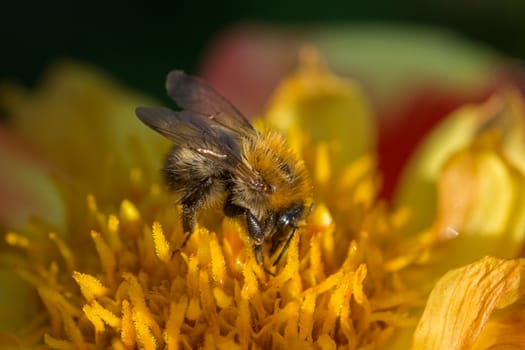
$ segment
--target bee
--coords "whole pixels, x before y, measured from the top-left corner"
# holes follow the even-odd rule
[[[215,206],[222,206],[224,214],[229,217],[240,217],[246,223],[246,229],[257,263],[264,268],[264,244],[270,243],[269,256],[273,256],[280,247],[280,251],[273,265],[278,263],[288,248],[292,238],[311,210],[312,204],[312,186],[304,163],[298,160],[279,134],[272,132],[259,132],[250,123],[230,102],[199,78],[190,76],[179,70],[169,72],[166,81],[167,94],[175,101],[179,109],[175,110],[163,107],[137,107],[136,114],[143,123],[173,142],[173,147],[166,157],[163,172],[168,187],[177,197],[182,209],[182,228],[186,236],[179,249],[183,248],[194,229],[197,215],[202,209]]]

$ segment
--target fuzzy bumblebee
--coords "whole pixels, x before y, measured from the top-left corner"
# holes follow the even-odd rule
[[[281,248],[273,264],[278,263],[286,251],[292,238],[310,211],[312,204],[312,185],[303,162],[298,160],[280,135],[272,132],[263,133],[256,130],[244,116],[228,101],[202,80],[176,70],[168,74],[166,83],[167,93],[182,110],[176,111],[163,107],[138,107],[135,112],[142,122],[172,141],[174,145],[166,159],[163,171],[168,187],[175,193],[182,208],[182,225],[186,236],[181,246],[183,248],[194,229],[197,214],[201,209],[212,206],[222,206],[226,217],[243,217],[258,265],[264,266],[264,244],[269,243],[271,257]]]

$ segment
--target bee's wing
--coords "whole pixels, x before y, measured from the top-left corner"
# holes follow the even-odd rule
[[[226,99],[204,81],[196,77],[190,76],[179,70],[174,70],[169,73],[166,80],[166,88],[168,94],[182,109],[198,113],[223,127],[233,132],[249,136],[258,133],[246,118]]]
[[[239,136],[228,132],[222,128],[214,128],[209,119],[202,115],[191,111],[185,111],[177,112],[165,107],[137,107],[136,113],[140,120],[148,126],[167,138],[179,146],[190,150],[202,156],[215,162],[219,168],[225,169],[236,175],[249,183],[256,183],[259,178],[243,159]]]

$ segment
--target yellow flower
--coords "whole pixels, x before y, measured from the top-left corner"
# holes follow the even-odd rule
[[[522,99],[515,92],[505,91],[479,105],[462,107],[451,115],[429,135],[420,147],[407,167],[397,197],[398,204],[410,209],[412,217],[409,225],[412,235],[424,230],[437,247],[445,246],[446,258],[433,265],[442,273],[450,268],[470,263],[486,255],[495,255],[502,258],[512,258],[519,255],[525,236],[525,206],[522,200],[525,181],[524,153],[525,149],[525,111]]]
[[[5,274],[2,289],[18,275],[19,293],[2,302],[1,326],[0,343],[3,347],[36,348],[43,343],[52,349],[133,348],[279,349],[392,348],[413,349],[486,347],[499,345],[523,323],[522,261],[482,257],[487,254],[500,255],[502,245],[470,257],[475,263],[444,274],[448,269],[467,263],[459,258],[447,264],[447,254],[464,248],[463,242],[442,234],[449,228],[483,243],[488,236],[513,245],[506,257],[514,257],[523,239],[523,206],[519,200],[523,178],[520,154],[515,152],[521,136],[512,132],[515,120],[508,119],[513,142],[504,147],[509,137],[490,124],[442,158],[434,174],[435,212],[421,231],[404,234],[415,208],[411,203],[394,210],[378,197],[381,181],[375,165],[373,127],[369,105],[356,83],[336,77],[323,66],[312,52],[307,50],[302,66],[280,86],[264,120],[282,131],[307,164],[315,185],[316,206],[305,225],[294,238],[285,257],[270,275],[258,266],[246,242],[246,229],[239,221],[211,212],[201,216],[195,232],[181,253],[171,255],[182,239],[180,214],[157,174],[167,144],[138,123],[132,111],[136,105],[150,104],[134,93],[124,91],[94,71],[72,64],[58,66],[36,92],[28,93],[5,87],[1,96],[18,129],[50,157],[56,190],[64,209],[64,221],[51,222],[42,217],[7,233],[0,255]],[[449,201],[461,188],[469,191],[458,215]],[[502,208],[493,216],[487,206],[494,197]],[[523,346],[523,339],[514,335],[512,345]],[[513,94],[511,106],[521,106],[521,100]],[[482,173],[500,182],[483,181]],[[9,324],[11,315],[16,318],[16,325]],[[488,217],[488,229],[480,221]],[[428,296],[437,278],[441,280]],[[406,182],[406,186],[419,183],[415,180]]]

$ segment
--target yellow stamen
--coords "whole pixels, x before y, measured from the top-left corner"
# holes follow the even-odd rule
[[[335,339],[331,338],[328,334],[322,334],[319,338],[317,342],[317,345],[323,350],[335,350],[337,349],[337,345],[334,340]]]
[[[367,272],[367,270],[366,265],[362,264],[361,263],[353,276],[352,282],[353,286],[352,286],[354,298],[357,303],[361,305],[365,304],[366,300],[366,296],[363,290],[363,282],[366,276]]]
[[[122,308],[121,306],[122,313],[121,326],[121,330],[120,334],[122,342],[126,347],[131,348],[135,347],[136,341],[136,333],[133,321],[130,302],[126,298],[122,302]]]
[[[44,343],[52,349],[61,350],[74,350],[76,349],[75,345],[68,341],[57,339],[47,334],[44,335]]]
[[[181,328],[183,323],[186,310],[188,304],[188,300],[186,296],[182,296],[179,302],[170,304],[169,316],[164,333],[164,340],[169,350],[174,350],[179,348],[180,336]]]
[[[301,307],[299,321],[299,338],[311,342],[312,340],[312,332],[314,324],[314,320],[313,315],[315,310],[316,304],[316,296],[315,292],[310,288],[305,294]]]
[[[225,275],[226,271],[225,270],[225,259],[218,241],[216,235],[213,233],[210,242],[211,264],[212,271],[212,275],[215,282],[221,285],[224,283]]]
[[[119,217],[120,229],[121,235],[115,235],[116,238],[122,235],[121,240],[132,239],[142,234],[143,234],[143,227],[140,214],[136,206],[130,201],[126,199],[122,201],[119,212]],[[153,255],[149,258],[152,258],[151,263],[156,259],[153,259],[154,251],[151,251]]]
[[[138,210],[133,203],[128,200],[124,200],[121,204],[120,211],[120,217],[124,220],[131,222],[134,222],[139,220],[140,218],[140,214]]]
[[[139,308],[133,306],[132,311],[132,318],[135,328],[137,340],[141,347],[147,350],[155,350],[157,347],[157,341],[155,337],[152,332],[151,328],[147,326],[149,317],[142,312],[146,311]]]
[[[87,345],[84,339],[83,334],[77,323],[73,318],[71,314],[68,313],[61,309],[62,317],[64,324],[64,329],[67,337],[70,339],[77,349],[81,350],[86,349]]]
[[[107,242],[112,251],[117,252],[122,248],[122,243],[119,234],[119,228],[120,222],[116,215],[111,214],[108,218],[106,236]]]
[[[259,286],[257,280],[256,275],[253,269],[254,264],[251,254],[248,262],[243,269],[244,284],[241,293],[242,299],[249,300],[251,305],[255,308],[256,313],[259,319],[263,319],[265,317],[266,313],[259,294]]]
[[[127,293],[130,299],[132,307],[132,316],[137,334],[137,338],[145,341],[145,337],[151,332],[156,338],[161,338],[161,333],[160,328],[150,311],[146,303],[143,290],[139,282],[135,276],[128,273],[124,273],[123,277],[127,283]],[[147,340],[146,343],[150,343]]]
[[[78,317],[81,315],[81,310],[70,302],[66,300],[65,296],[57,291],[43,286],[42,286],[37,289],[39,294],[43,301],[59,311],[71,316]]]
[[[85,304],[82,309],[84,313],[88,319],[93,325],[95,329],[95,335],[98,337],[104,332],[105,328],[104,322],[100,316],[93,308],[91,304]]]
[[[244,296],[242,296],[238,306],[239,310],[239,314],[236,321],[236,326],[238,330],[239,340],[239,344],[242,349],[247,349],[249,346],[249,341],[251,337],[252,327],[252,319],[248,299]]]
[[[196,320],[200,317],[201,313],[201,309],[198,297],[199,293],[198,292],[199,289],[198,284],[198,261],[196,257],[190,257],[188,263],[187,285],[189,300],[187,315],[186,315],[189,320]]]
[[[89,194],[87,197],[87,205],[90,213],[93,214],[97,213],[98,211],[97,203],[94,195],[93,194]]]
[[[27,248],[30,246],[30,242],[27,238],[17,234],[13,232],[8,232],[5,237],[6,243],[7,243],[12,246],[16,246],[22,248]]]
[[[53,241],[57,246],[61,255],[65,262],[68,269],[68,270],[72,271],[75,269],[75,265],[74,256],[70,249],[65,242],[60,236],[53,232],[52,232],[48,234],[49,239]]]
[[[163,233],[160,223],[154,222],[152,230],[156,256],[165,263],[169,263],[171,256],[171,250],[169,242],[166,239]]]
[[[332,293],[330,300],[328,304],[328,311],[324,320],[322,329],[322,333],[333,335],[333,330],[335,326],[336,319],[340,314],[346,299],[348,299],[349,295],[350,280],[352,279],[352,273],[346,274],[341,275],[336,284],[335,289]]]
[[[115,255],[112,250],[106,242],[100,235],[100,234],[94,231],[91,231],[91,236],[95,244],[96,249],[104,271],[106,275],[106,281],[110,289],[114,290],[116,287],[116,273],[117,265]]]
[[[220,309],[224,309],[226,308],[232,304],[232,297],[227,294],[222,288],[218,287],[217,287],[213,289],[213,294],[218,307],[222,308]]]
[[[72,276],[78,284],[80,288],[82,294],[87,301],[90,301],[98,297],[105,295],[109,292],[108,288],[103,285],[99,280],[92,276],[87,274],[83,274],[79,272],[74,271]]]
[[[220,333],[218,326],[216,307],[215,300],[212,293],[210,286],[209,276],[207,271],[202,270],[199,274],[200,300],[202,307],[204,315],[206,321],[209,326],[209,332],[213,334],[214,338],[218,338]]]

